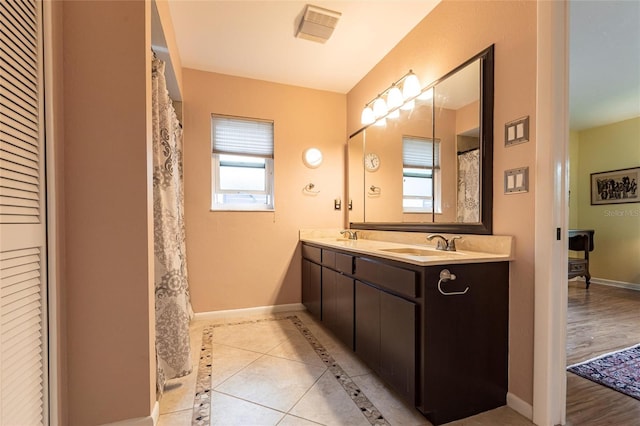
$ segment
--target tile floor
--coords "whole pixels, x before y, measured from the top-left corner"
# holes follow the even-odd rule
[[[210,322],[194,322],[191,326],[192,355],[194,359],[194,372],[186,377],[169,381],[160,404],[160,416],[158,426],[261,425],[295,426],[318,425],[392,425],[411,426],[431,425],[417,410],[403,403],[352,353],[311,317],[304,311],[266,316]],[[533,425],[528,420],[505,406],[495,410],[449,424],[459,426],[504,425]]]

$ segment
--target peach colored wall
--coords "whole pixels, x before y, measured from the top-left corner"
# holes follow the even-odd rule
[[[185,212],[189,279],[194,311],[202,312],[301,302],[300,261],[298,245],[298,229],[303,228],[341,227],[345,213],[333,209],[333,199],[339,197],[344,201],[344,184],[346,95],[187,69],[183,69],[184,97],[184,142]],[[211,113],[273,120],[275,143],[275,212],[211,212]],[[311,146],[321,148],[325,161],[316,169],[306,168],[302,162],[302,151]],[[320,193],[316,195],[305,195],[301,189],[311,182]]]
[[[151,216],[150,135],[151,118],[150,99],[151,80],[150,53],[150,2],[75,1],[63,3],[64,166],[64,182],[66,265],[65,289],[67,317],[68,425],[92,425],[149,416],[155,401],[155,385],[153,259],[153,225]]]
[[[515,260],[510,265],[510,346],[509,391],[529,404],[533,398],[534,242],[535,138],[536,74],[536,1],[466,1],[444,0],[420,23],[364,78],[347,95],[347,130],[349,135],[358,129],[362,105],[411,68],[425,85],[435,80],[490,45],[495,43],[494,170],[493,230],[495,234],[516,236]],[[503,131],[504,123],[526,115],[530,116],[530,142],[505,149]],[[503,195],[503,170],[524,166],[529,166],[530,189],[527,194]]]
[[[636,167],[640,166],[640,145],[638,139],[640,132],[640,117],[580,131],[578,135],[578,168],[577,172],[578,196],[577,204],[578,228],[595,229],[595,248],[590,257],[590,272],[593,277],[633,284],[640,289],[640,264],[638,260],[640,256],[640,203],[634,203],[599,205],[591,205],[590,182],[591,173]]]
[[[479,101],[475,101],[458,109],[456,112],[456,135],[479,127],[480,107]]]

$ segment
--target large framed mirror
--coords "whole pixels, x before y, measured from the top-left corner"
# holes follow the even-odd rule
[[[357,229],[487,234],[492,234],[493,161],[493,127],[494,77],[493,46],[490,46],[422,90],[411,111],[402,111],[399,118],[380,121],[361,129],[350,137],[348,144],[348,195],[351,205],[349,216],[350,228]]]

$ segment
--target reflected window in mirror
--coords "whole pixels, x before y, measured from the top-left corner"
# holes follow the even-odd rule
[[[409,136],[403,136],[402,140],[403,148],[403,213],[421,213],[440,212],[439,196],[433,194],[440,194],[439,163],[439,142],[431,139]]]

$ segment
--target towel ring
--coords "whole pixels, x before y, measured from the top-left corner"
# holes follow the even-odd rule
[[[303,192],[311,194],[315,194],[313,195],[320,193],[320,190],[315,190],[315,184],[311,183],[310,183],[303,187]]]

